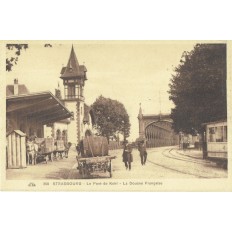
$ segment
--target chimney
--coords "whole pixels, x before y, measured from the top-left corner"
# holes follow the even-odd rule
[[[18,95],[19,93],[18,83],[18,79],[14,79],[14,95]]]
[[[61,92],[59,89],[55,89],[55,97],[57,97],[60,101],[62,99]]]

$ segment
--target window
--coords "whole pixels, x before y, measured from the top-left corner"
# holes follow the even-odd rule
[[[210,127],[208,130],[208,142],[227,142],[227,126],[219,126],[215,127]]]
[[[69,85],[68,88],[68,96],[66,97],[71,98],[75,98],[75,85]]]
[[[59,128],[56,132],[56,140],[60,140],[61,138],[61,132]]]
[[[220,126],[216,127],[216,134],[215,132],[216,138],[216,142],[223,142],[223,126]]]

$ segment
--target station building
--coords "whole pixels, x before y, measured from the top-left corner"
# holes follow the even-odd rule
[[[70,112],[63,104],[63,103],[50,92],[48,91],[44,92],[40,92],[30,93],[27,87],[23,84],[19,84],[16,78],[13,85],[7,85],[6,88],[6,133],[7,135],[14,130],[19,130],[26,134],[29,138],[31,136],[44,137],[44,125],[60,120],[66,119],[72,116]]]

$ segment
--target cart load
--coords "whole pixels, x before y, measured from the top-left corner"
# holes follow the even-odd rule
[[[103,156],[107,156],[109,151],[108,142],[106,138],[102,136],[96,137],[92,136],[88,136],[84,138],[83,141],[81,156],[84,157],[92,157]]]
[[[44,157],[48,156],[48,158],[51,162],[53,159],[53,153],[55,152],[56,148],[54,144],[54,138],[35,138],[35,142],[41,150],[42,157],[43,155]]]
[[[107,177],[111,177],[112,175],[112,165],[111,160],[116,158],[117,157],[108,155],[109,148],[108,146],[108,142],[106,138],[101,136],[97,137],[91,136],[87,136],[80,142],[78,148],[80,156],[77,156],[77,159],[79,172],[83,178],[88,178],[98,175],[96,176]]]

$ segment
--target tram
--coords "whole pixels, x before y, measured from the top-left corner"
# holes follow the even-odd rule
[[[204,127],[203,146],[203,154],[204,158],[213,159],[219,163],[222,163],[223,167],[227,167],[227,136],[228,138],[227,131],[227,120],[223,120],[219,121],[206,123],[203,123],[202,126]]]

